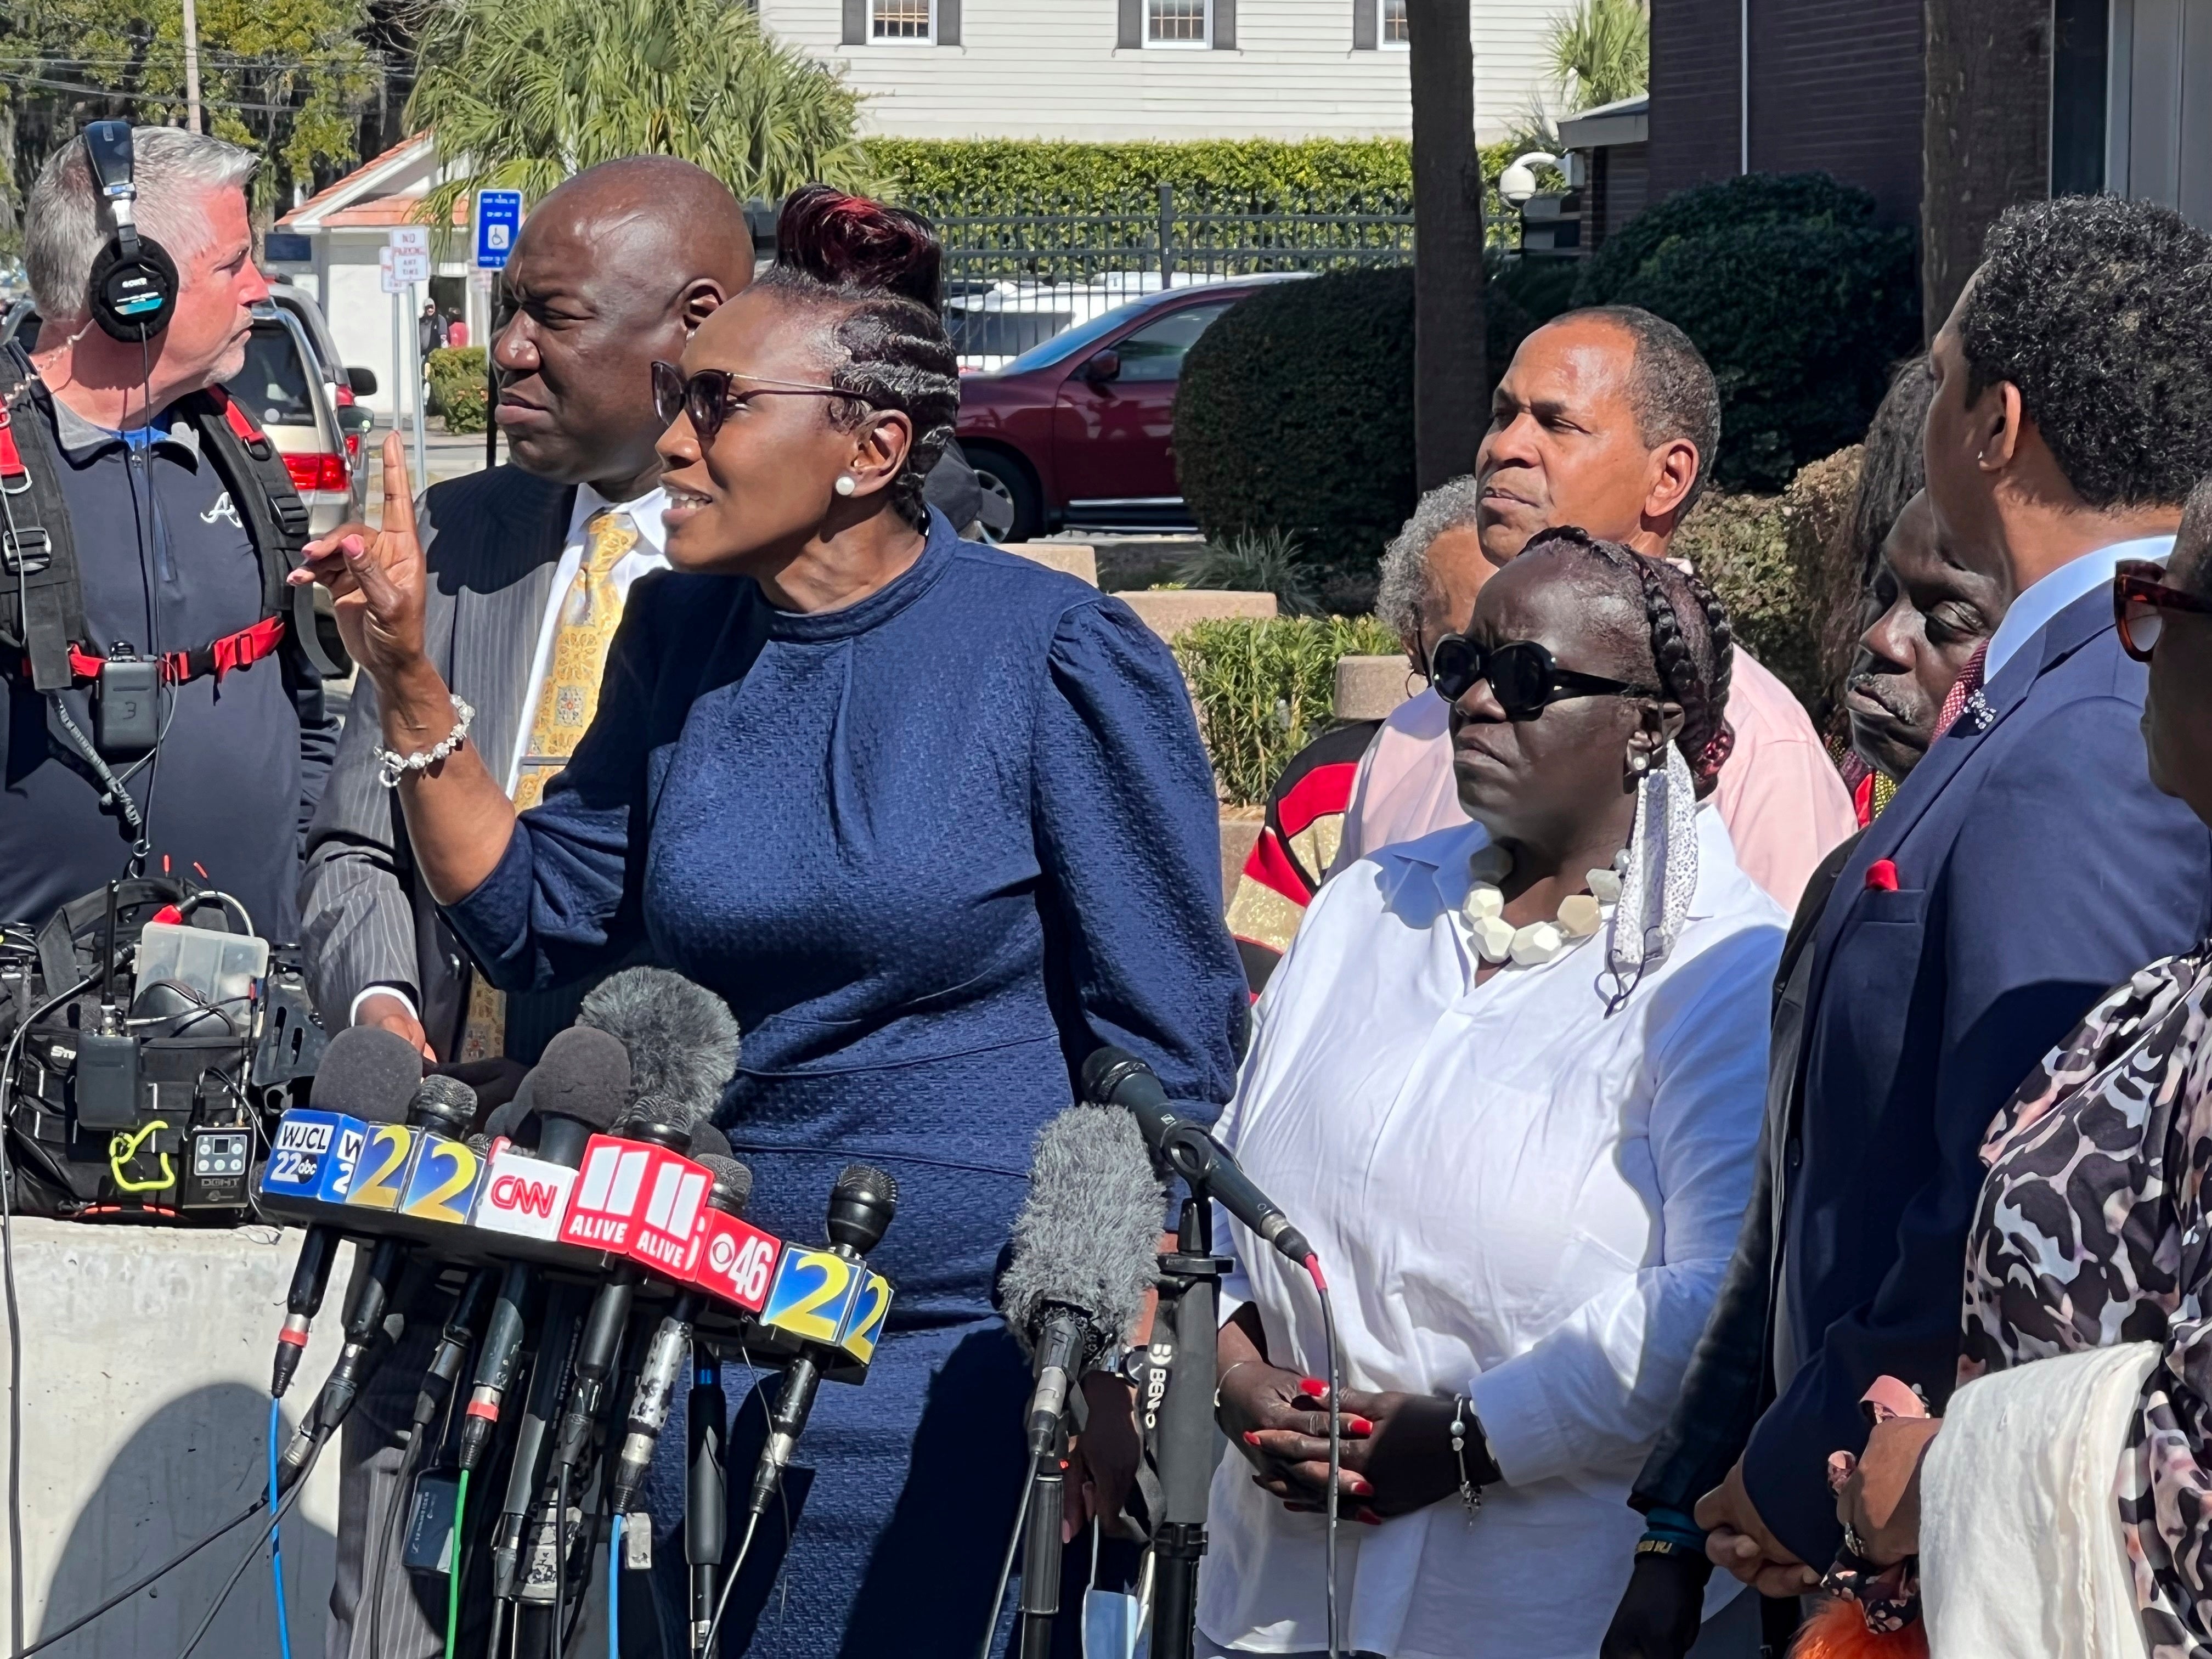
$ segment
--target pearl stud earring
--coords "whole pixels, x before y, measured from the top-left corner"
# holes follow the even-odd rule
[[[1638,750],[1630,752],[1629,763],[1632,771],[1640,775],[1647,772],[1651,763],[1650,756],[1646,751]]]
[[[836,480],[834,487],[836,494],[842,496],[849,497],[856,492],[857,482],[851,475],[841,475]]]

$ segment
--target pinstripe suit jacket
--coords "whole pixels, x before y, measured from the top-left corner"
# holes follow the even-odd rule
[[[374,755],[380,737],[375,690],[360,676],[330,778],[311,828],[300,897],[302,940],[312,993],[328,1027],[343,1024],[353,1000],[368,985],[387,982],[410,989],[433,1047],[447,1057],[456,1050],[468,1000],[470,964],[416,875],[396,793],[378,783]],[[573,508],[574,489],[542,480],[510,465],[434,485],[416,507],[430,580],[425,613],[428,654],[454,692],[477,711],[471,737],[495,779],[507,775],[532,661]]]

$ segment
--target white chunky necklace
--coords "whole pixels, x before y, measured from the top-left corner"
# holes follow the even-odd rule
[[[1470,887],[1461,910],[1478,954],[1485,963],[1532,966],[1547,963],[1563,953],[1571,944],[1594,934],[1601,924],[1605,910],[1620,902],[1623,875],[1618,866],[1626,861],[1626,851],[1616,856],[1615,867],[1587,871],[1588,890],[1563,899],[1553,920],[1533,922],[1516,928],[1502,916],[1505,902],[1500,884],[1512,871],[1512,856],[1506,848],[1491,842],[1469,856]]]

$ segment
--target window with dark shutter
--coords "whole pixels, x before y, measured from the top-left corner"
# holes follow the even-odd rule
[[[842,0],[842,45],[854,46],[866,44],[868,37],[869,0]]]
[[[1410,25],[1407,0],[1379,0],[1382,15],[1382,36],[1384,46],[1406,46],[1410,44]]]
[[[937,0],[936,15],[936,44],[941,46],[959,46],[962,43],[962,0]]]
[[[1119,0],[1118,16],[1117,49],[1138,49],[1144,45],[1146,0]]]
[[[1237,46],[1236,0],[1212,0],[1212,47],[1219,50],[1235,50]]]
[[[1376,21],[1378,0],[1353,0],[1352,33],[1352,46],[1354,50],[1374,50],[1377,45]]]

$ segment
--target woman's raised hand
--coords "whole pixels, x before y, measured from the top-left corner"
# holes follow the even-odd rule
[[[319,580],[331,592],[337,623],[348,652],[383,691],[424,659],[425,558],[418,539],[402,442],[396,430],[386,437],[382,450],[383,529],[350,521],[305,547],[306,565],[287,578],[295,586]]]

